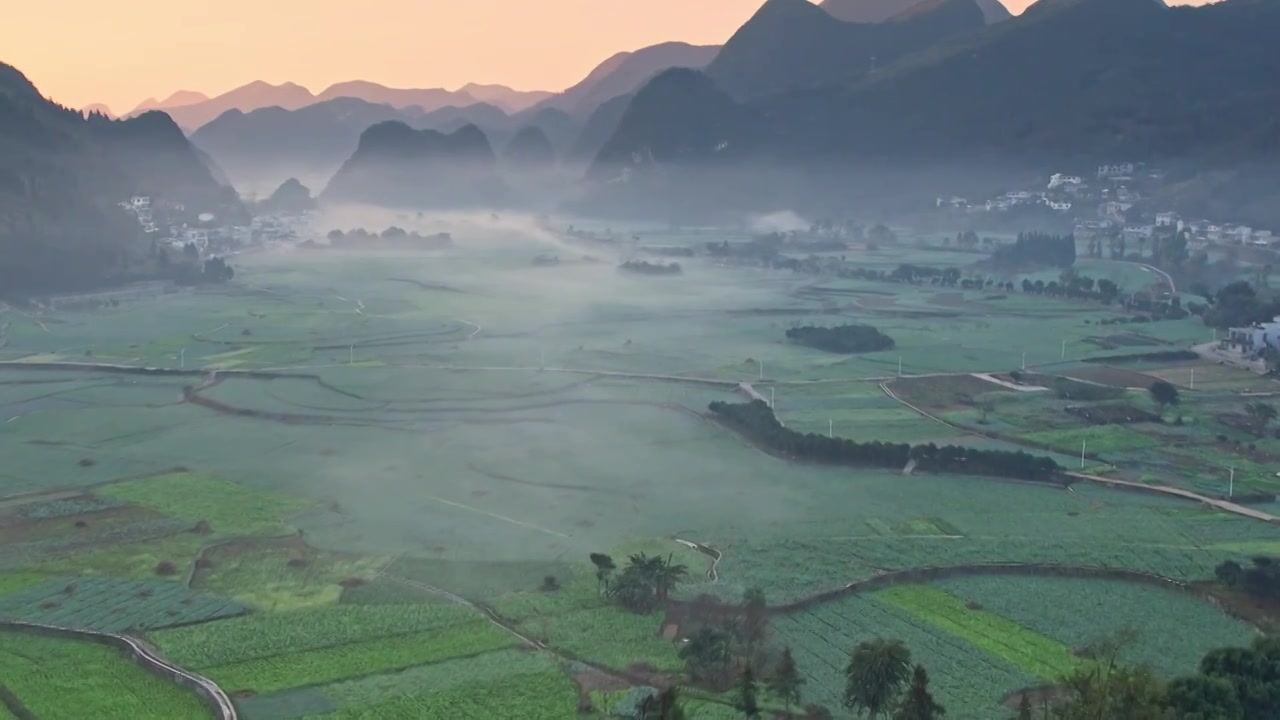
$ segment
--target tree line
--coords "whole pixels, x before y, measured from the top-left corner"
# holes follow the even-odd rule
[[[651,275],[676,275],[682,273],[682,267],[677,263],[661,264],[663,263],[651,263],[644,261],[631,260],[622,263],[619,267],[620,271]]]
[[[813,433],[799,433],[783,426],[767,403],[759,399],[748,403],[711,402],[708,409],[724,423],[770,448],[793,456],[815,461],[840,465],[902,469],[912,462],[923,471],[1002,477],[1039,482],[1061,482],[1058,464],[1052,458],[1035,456],[1022,451],[985,450],[952,445],[938,446],[932,443],[914,446],[903,443],[885,443],[877,441],[861,443],[845,438],[831,438]]]
[[[846,354],[887,350],[894,347],[896,341],[873,326],[849,324],[834,327],[802,326],[788,329],[784,335],[793,342],[828,352]]]
[[[998,247],[988,261],[995,268],[1017,268],[1040,265],[1066,268],[1072,266],[1076,259],[1076,248],[1074,235],[1058,235],[1034,232],[1019,233],[1015,242]]]

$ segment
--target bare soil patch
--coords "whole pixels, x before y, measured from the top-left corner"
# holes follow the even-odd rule
[[[1135,332],[1124,332],[1105,336],[1093,336],[1085,338],[1084,341],[1109,350],[1130,347],[1153,347],[1167,345],[1164,341]]]
[[[955,308],[964,306],[966,302],[964,294],[960,292],[941,292],[932,295],[927,301],[929,304]]]
[[[982,394],[1001,391],[1003,388],[996,384],[967,374],[913,378],[900,378],[894,380],[889,384],[895,395],[914,405],[937,409],[945,409],[965,406],[971,404],[973,399]]]
[[[1160,416],[1128,405],[1097,405],[1095,406],[1070,406],[1066,408],[1067,412],[1093,425],[1122,424],[1145,422],[1160,422]]]
[[[1158,379],[1136,371],[1105,366],[1101,367],[1080,368],[1066,371],[1062,374],[1067,377],[1119,387],[1148,389]]]

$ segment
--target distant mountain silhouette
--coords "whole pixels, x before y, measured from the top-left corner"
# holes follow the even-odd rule
[[[177,126],[164,113],[152,112],[123,122],[63,107],[46,100],[18,69],[0,63],[0,292],[7,296],[84,288],[108,283],[141,271],[150,245],[137,219],[126,214],[117,204],[135,195],[149,195],[155,204],[183,204],[192,211],[211,211],[228,222],[247,221],[247,214],[233,189],[219,185]]]
[[[448,135],[434,130],[417,130],[401,122],[389,121],[372,126],[361,134],[357,149],[334,176],[321,196],[321,201],[366,203],[384,206],[414,208],[476,206],[500,203],[506,199],[507,188],[499,173],[494,152],[485,134],[476,126],[468,125]]]
[[[316,206],[309,189],[295,178],[289,178],[266,199],[259,204],[259,210],[266,213],[298,214],[311,210]]]
[[[935,0],[903,0],[824,0],[818,5],[835,18],[843,21],[861,23],[879,23],[918,12],[921,6],[936,3]],[[977,0],[988,24],[1009,19],[1012,15],[999,0]]]
[[[554,107],[576,117],[585,119],[602,104],[620,95],[631,94],[660,72],[673,67],[705,67],[719,52],[719,46],[696,46],[680,42],[668,42],[634,51],[615,54],[600,64],[579,83],[543,101],[539,107]]]
[[[127,115],[135,115],[151,110],[164,110],[209,101],[209,97],[202,93],[194,91],[178,90],[163,100],[157,100],[151,97],[144,101],[127,113]]]
[[[544,168],[556,164],[557,153],[545,132],[538,127],[530,125],[519,130],[504,149],[502,158],[504,166],[516,168]]]
[[[93,103],[80,109],[85,113],[98,113],[110,118],[115,118],[116,116],[107,104],[99,103]]]
[[[525,110],[554,95],[554,93],[543,91],[518,91],[503,85],[469,83],[456,91],[474,98],[478,101],[488,103],[501,108],[506,112],[510,114]]]
[[[313,103],[316,99],[305,87],[292,83],[272,85],[262,81],[256,81],[204,101],[164,108],[180,127],[189,130],[194,130],[229,110],[239,110],[244,112],[267,107],[278,107],[288,110],[300,108]]]
[[[397,108],[420,107],[427,112],[451,105],[468,105],[477,102],[478,98],[464,92],[453,92],[442,89],[404,89],[390,88],[376,83],[364,81],[349,81],[332,85],[317,95],[314,101],[321,102],[342,97],[359,99],[374,103],[387,104]]]
[[[912,15],[893,22],[870,24],[839,21],[807,0],[769,0],[727,42],[705,71],[719,86],[737,99],[758,98],[791,90],[854,80],[891,64],[899,57],[938,45],[943,41],[980,31],[985,25],[984,15],[974,0],[934,0]]]
[[[669,187],[680,167],[738,166],[741,174],[763,166],[848,175],[855,168],[877,168],[879,186],[886,187],[884,167],[906,176],[908,168],[968,167],[970,179],[997,165],[1044,172],[1056,167],[1084,167],[1121,158],[1201,169],[1243,163],[1274,163],[1279,153],[1274,108],[1280,106],[1280,54],[1274,51],[1274,37],[1280,29],[1280,4],[1255,0],[1233,0],[1197,8],[1168,8],[1152,0],[1050,0],[975,36],[949,39],[861,78],[751,100],[746,104],[729,103],[708,77],[657,77],[637,95],[592,168],[592,177],[616,180],[624,170],[633,177],[656,165]]]

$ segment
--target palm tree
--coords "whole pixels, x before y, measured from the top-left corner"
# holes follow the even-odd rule
[[[688,567],[682,564],[674,564],[672,554],[665,559],[658,556],[651,557],[642,552],[629,557],[629,565],[634,566],[647,578],[654,588],[659,603],[665,602],[676,585],[688,576]]]
[[[790,715],[790,705],[800,703],[800,688],[805,682],[805,678],[799,674],[798,669],[789,647],[784,649],[777,668],[766,684],[772,698],[781,699],[784,703],[785,712]]]
[[[743,598],[744,611],[743,616],[743,628],[744,640],[750,653],[764,640],[767,620],[767,602],[763,591],[758,588],[750,588],[745,591]]]
[[[589,557],[591,561],[596,568],[596,576],[599,592],[602,588],[607,591],[609,583],[609,575],[616,569],[616,565],[613,559],[609,555],[601,553],[590,553]]]
[[[865,710],[871,720],[875,720],[881,712],[891,707],[907,681],[911,670],[910,653],[902,641],[879,638],[859,643],[852,652],[846,671],[845,707],[860,712]]]
[[[915,665],[911,684],[903,701],[894,714],[894,720],[937,720],[946,714],[945,708],[935,701],[928,688],[928,674],[922,665]]]

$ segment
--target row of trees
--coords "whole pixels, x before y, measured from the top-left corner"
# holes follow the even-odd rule
[[[1243,566],[1235,561],[1227,561],[1220,564],[1215,568],[1215,577],[1224,585],[1230,588],[1242,591],[1258,599],[1280,601],[1280,563],[1274,558],[1263,556],[1256,556],[1251,559],[1251,565]]]
[[[896,341],[873,326],[849,324],[834,327],[802,326],[788,329],[784,335],[793,342],[828,352],[846,354],[887,350],[894,347]]]
[[[589,557],[596,569],[596,576],[599,590],[623,607],[633,612],[645,614],[657,609],[668,601],[671,591],[689,575],[687,566],[673,562],[673,557],[650,556],[640,553],[631,555],[622,571],[614,576],[617,567],[613,558],[606,554],[592,553]]]
[[[812,433],[804,434],[788,429],[781,424],[767,403],[756,400],[748,403],[711,402],[708,409],[727,424],[770,448],[795,456],[815,461],[844,465],[881,467],[899,469],[914,461],[919,468],[926,471],[983,475],[1041,482],[1059,482],[1059,466],[1052,458],[1035,456],[1022,451],[984,450],[957,446],[915,445],[877,442],[859,443],[849,439],[828,437]]]
[[[1212,302],[1203,312],[1202,317],[1205,324],[1215,328],[1242,327],[1259,322],[1269,321],[1280,313],[1280,299],[1260,295],[1249,282],[1241,280],[1226,285],[1217,291],[1211,298],[1205,297]]]
[[[1008,269],[1043,265],[1066,268],[1072,266],[1076,259],[1076,248],[1074,235],[1057,235],[1033,232],[1025,232],[1018,235],[1014,243],[1001,246],[992,254],[989,263],[995,267]]]
[[[619,270],[634,273],[652,275],[667,275],[682,274],[682,267],[677,263],[664,264],[658,263],[651,263],[644,261],[631,260],[624,262],[619,266]]]

